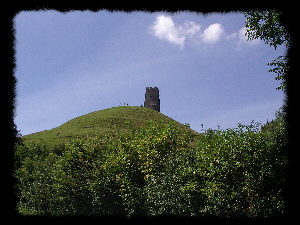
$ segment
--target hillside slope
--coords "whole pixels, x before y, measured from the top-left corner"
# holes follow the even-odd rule
[[[75,137],[97,136],[101,136],[113,132],[118,132],[122,133],[127,132],[131,129],[138,129],[148,121],[157,121],[174,122],[182,129],[190,129],[178,122],[166,116],[161,113],[145,107],[127,106],[120,106],[97,111],[81,116],[75,118],[53,129],[34,133],[29,135],[23,136],[24,143],[32,143],[34,142],[43,143],[51,146],[63,143]],[[193,133],[197,134],[195,131],[191,130]]]

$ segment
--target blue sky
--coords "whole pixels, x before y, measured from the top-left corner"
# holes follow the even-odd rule
[[[161,112],[166,115],[182,123],[189,123],[192,129],[200,132],[202,123],[205,129],[210,128],[216,129],[218,125],[223,129],[236,127],[238,123],[249,124],[252,120],[263,123],[274,118],[275,111],[283,104],[284,94],[275,88],[280,84],[274,79],[276,75],[267,71],[272,68],[266,64],[281,55],[286,55],[286,48],[280,47],[275,50],[260,40],[247,41],[244,33],[245,19],[243,13],[217,13],[205,15],[194,12],[179,12],[175,13],[161,12],[150,13],[139,11],[129,13],[101,11],[96,12],[84,11],[72,11],[65,13],[52,10],[46,11],[25,11],[15,15],[15,53],[16,63],[15,76],[17,80],[16,93],[16,107],[15,122],[22,135],[54,128],[71,119],[94,111],[122,105],[126,103],[132,106],[140,106],[144,102],[145,88],[157,86],[160,90]]]

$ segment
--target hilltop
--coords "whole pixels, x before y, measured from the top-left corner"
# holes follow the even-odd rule
[[[152,109],[139,107],[116,107],[87,114],[69,121],[54,129],[33,134],[23,137],[29,142],[47,142],[52,145],[61,143],[75,136],[73,141],[52,148],[45,145],[16,145],[15,162],[16,193],[18,197],[17,210],[22,215],[72,216],[76,215],[93,216],[113,215],[130,217],[135,216],[161,216],[165,215],[178,216],[255,217],[270,217],[284,215],[286,209],[283,193],[286,177],[285,171],[288,164],[286,152],[287,141],[285,128],[282,120],[270,124],[261,131],[257,129],[259,125],[240,125],[234,129],[221,130],[194,135],[191,129]],[[113,135],[87,138],[85,136],[108,134],[110,132],[117,133]],[[129,131],[129,135],[122,134]],[[252,194],[253,200],[249,200]]]
[[[121,133],[125,133],[133,129],[139,129],[148,121],[153,121],[174,122],[181,129],[190,129],[194,134],[198,133],[157,111],[144,107],[128,106],[119,106],[92,112],[88,114],[77,117],[55,128],[23,136],[24,143],[31,143],[36,142],[45,144],[51,146],[64,143],[73,138],[91,136],[102,136],[106,134],[114,132]]]

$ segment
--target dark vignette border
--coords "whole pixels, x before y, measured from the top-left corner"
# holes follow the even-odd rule
[[[4,176],[2,179],[2,184],[5,188],[2,193],[4,198],[2,203],[6,210],[1,214],[7,216],[17,221],[51,223],[64,222],[123,222],[128,223],[134,222],[139,223],[148,221],[152,223],[163,221],[168,222],[198,222],[198,221],[218,223],[222,224],[227,223],[235,223],[239,224],[247,222],[254,223],[261,222],[265,223],[284,222],[297,216],[297,194],[296,189],[297,185],[296,162],[298,150],[295,145],[296,141],[296,130],[299,125],[299,110],[297,107],[297,88],[296,57],[298,46],[297,39],[297,17],[296,4],[290,5],[281,2],[273,3],[273,5],[255,4],[244,5],[224,3],[206,3],[198,1],[191,3],[180,4],[179,1],[168,2],[156,4],[152,3],[148,4],[141,1],[130,4],[124,1],[121,3],[111,3],[95,1],[93,3],[85,1],[80,2],[75,0],[73,3],[63,5],[54,1],[23,1],[23,3],[16,2],[8,3],[3,9],[1,15],[1,22],[4,22],[3,31],[4,41],[2,41],[2,53],[5,52],[4,59],[5,71],[2,75],[1,89],[4,102],[2,109],[5,109],[3,120],[3,137],[5,144],[2,150],[3,156],[1,165]],[[13,21],[15,16],[22,11],[46,10],[53,9],[63,12],[67,12],[73,10],[87,10],[94,11],[103,10],[128,12],[137,11],[151,12],[158,11],[174,12],[181,11],[188,11],[208,14],[211,12],[219,12],[224,13],[228,12],[269,9],[276,9],[283,12],[282,22],[287,28],[291,36],[291,46],[288,51],[289,63],[289,69],[287,79],[288,88],[286,97],[287,107],[287,116],[289,140],[288,149],[289,160],[288,175],[288,179],[285,196],[287,204],[287,214],[279,218],[259,219],[239,219],[197,218],[159,217],[160,218],[139,218],[129,219],[113,217],[94,218],[86,217],[65,217],[61,218],[49,217],[25,217],[18,215],[15,209],[17,200],[14,191],[13,165],[14,145],[17,139],[18,131],[14,121],[16,98],[16,87],[17,81],[14,75],[16,67],[14,55],[15,53],[14,44],[15,42]]]

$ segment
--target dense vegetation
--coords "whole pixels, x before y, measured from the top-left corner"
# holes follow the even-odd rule
[[[286,209],[284,198],[286,183],[287,153],[287,135],[285,114],[279,111],[276,115],[276,119],[262,126],[253,122],[249,125],[238,125],[236,129],[216,130],[210,129],[203,133],[199,134],[161,114],[150,109],[134,107],[118,107],[110,109],[98,111],[72,120],[56,128],[26,136],[17,141],[15,155],[16,193],[19,199],[17,207],[18,212],[24,215],[82,215],[99,216],[103,215],[140,216],[174,215],[185,216],[253,217],[266,217],[284,214]],[[256,11],[245,13],[247,33],[249,40],[260,38],[273,47],[284,44],[288,47],[290,39],[286,31],[279,21],[280,13],[275,10],[260,12]],[[268,65],[276,67],[269,71],[277,73],[276,79],[282,81],[278,88],[286,92],[287,57],[281,56]]]
[[[144,216],[170,215],[189,216],[252,217],[265,217],[284,214],[285,210],[284,193],[287,159],[286,148],[287,140],[283,114],[277,114],[277,118],[260,129],[260,125],[253,122],[249,125],[239,125],[234,129],[220,130],[209,130],[196,136],[190,129],[180,129],[175,122],[158,121],[145,123],[140,129],[128,129],[128,132],[112,132],[98,137],[74,138],[59,147],[50,147],[43,144],[35,143],[18,144],[16,148],[15,161],[16,192],[19,199],[17,210],[24,215],[89,215],[93,216],[110,215],[133,216],[137,215]]]

